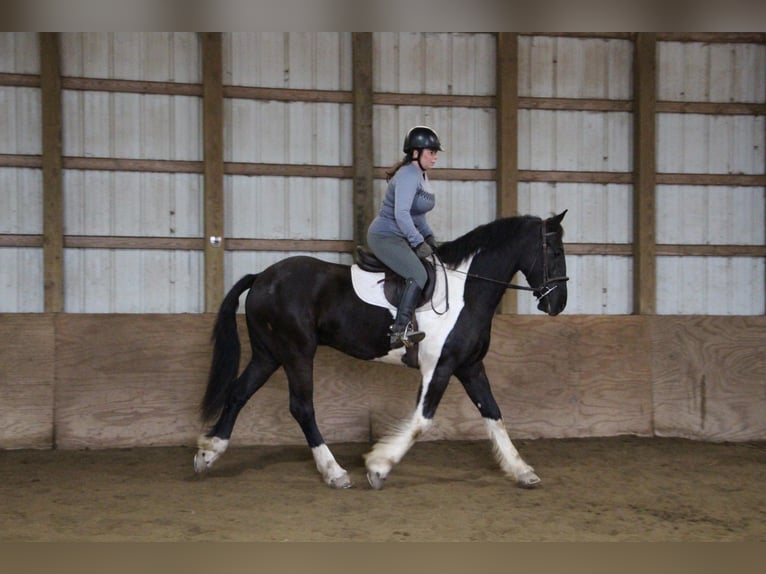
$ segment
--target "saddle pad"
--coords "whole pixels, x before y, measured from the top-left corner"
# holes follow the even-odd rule
[[[352,283],[357,296],[366,303],[388,309],[395,314],[396,308],[389,303],[384,294],[383,283],[385,275],[383,272],[370,272],[362,270],[357,264],[352,264],[351,269]],[[448,269],[446,271],[450,287],[445,286],[445,275],[442,267],[437,266],[436,273],[436,284],[432,299],[417,309],[443,311],[447,305],[447,294],[449,294],[450,302],[454,301],[454,297],[459,297],[462,301],[465,276]]]

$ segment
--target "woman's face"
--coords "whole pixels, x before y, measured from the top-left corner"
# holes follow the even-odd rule
[[[438,150],[427,149],[423,149],[420,158],[420,163],[423,169],[426,170],[433,168],[436,163],[438,156]]]

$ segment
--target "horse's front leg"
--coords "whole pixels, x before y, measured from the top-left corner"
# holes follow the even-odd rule
[[[516,480],[517,484],[524,488],[534,488],[540,484],[540,480],[533,468],[524,461],[513,444],[504,425],[500,411],[492,393],[482,361],[458,370],[454,373],[461,382],[469,397],[479,410],[484,420],[493,448],[496,458],[502,470],[510,477]]]
[[[399,462],[419,437],[423,433],[431,426],[436,409],[443,395],[450,377],[449,373],[439,376],[435,375],[429,379],[424,377],[420,388],[417,406],[412,416],[391,434],[383,438],[375,444],[369,453],[365,455],[368,483],[376,490],[383,488],[386,479],[395,464]]]

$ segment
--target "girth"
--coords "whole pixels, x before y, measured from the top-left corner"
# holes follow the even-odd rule
[[[405,285],[406,278],[401,276],[389,268],[382,262],[370,251],[363,246],[358,245],[356,249],[356,263],[364,271],[380,273],[384,273],[384,294],[388,302],[394,307],[398,308]],[[427,273],[427,281],[420,298],[416,306],[419,307],[431,300],[434,291],[435,283],[435,271],[434,264],[430,261],[426,259],[421,259]]]

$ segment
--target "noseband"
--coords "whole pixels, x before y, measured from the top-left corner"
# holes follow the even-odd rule
[[[541,221],[541,247],[542,251],[543,281],[538,287],[532,287],[513,284],[474,274],[468,273],[463,273],[468,277],[476,278],[486,281],[503,285],[507,289],[512,289],[532,292],[539,301],[546,297],[557,288],[559,283],[569,281],[569,276],[561,276],[549,277],[548,270],[548,252],[547,236],[556,235],[556,232],[545,232],[545,221]],[[530,269],[534,268],[537,261],[538,256],[536,255]]]

